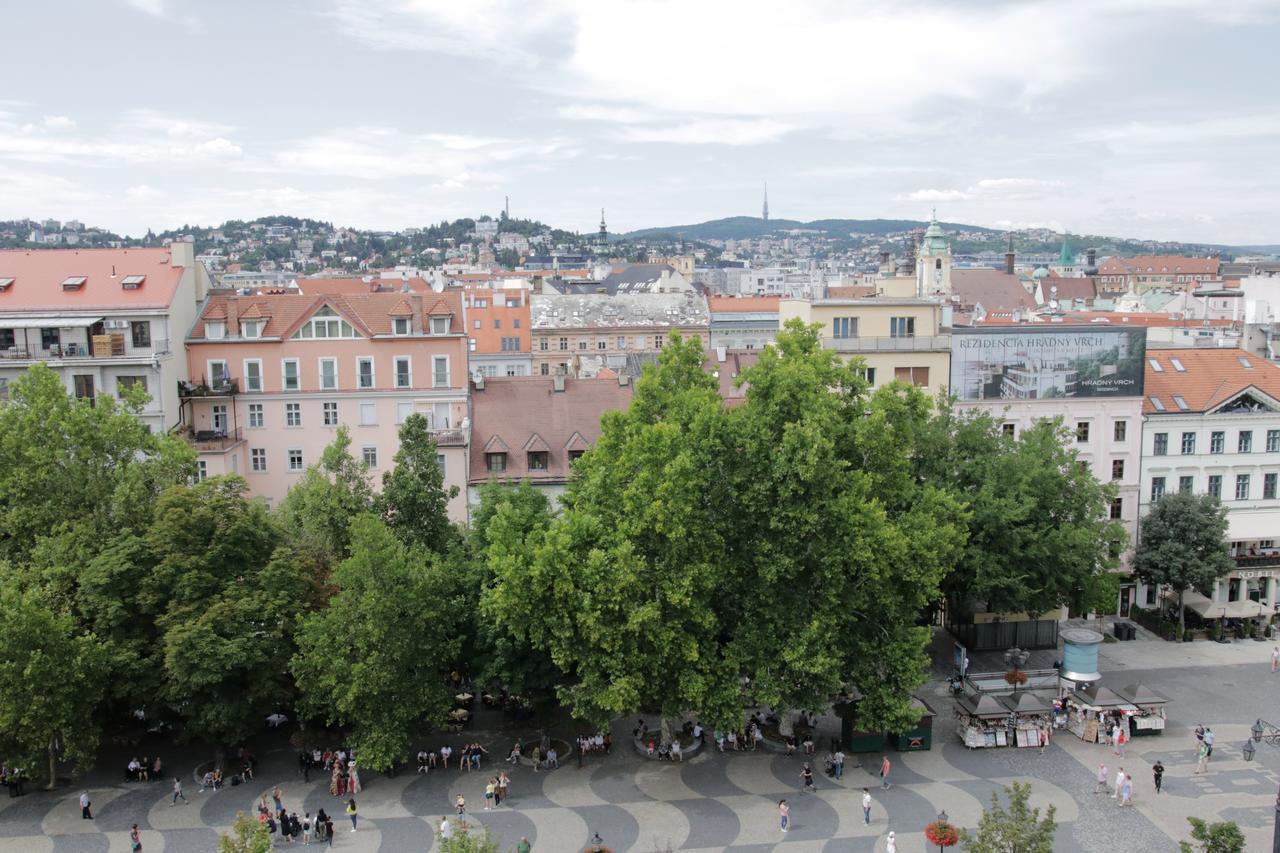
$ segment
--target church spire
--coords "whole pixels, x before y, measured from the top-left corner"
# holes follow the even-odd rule
[[[608,242],[608,235],[605,217],[605,211],[602,207],[601,213],[601,217],[599,229],[599,242],[603,244]]]
[[[764,190],[762,214],[762,220],[767,223],[769,219],[769,212],[767,188],[767,180],[764,183]]]

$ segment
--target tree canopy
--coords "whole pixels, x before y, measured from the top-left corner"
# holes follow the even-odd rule
[[[1039,808],[1032,809],[1029,805],[1031,785],[1015,782],[1003,790],[1009,802],[1007,810],[1000,802],[1000,794],[992,792],[991,805],[983,814],[975,833],[961,831],[961,846],[965,853],[1053,853],[1053,840],[1056,832],[1055,807],[1050,805],[1041,819]]]
[[[444,554],[454,543],[456,534],[448,515],[448,504],[458,493],[457,486],[445,488],[444,476],[437,459],[437,445],[425,417],[419,413],[412,413],[399,429],[400,446],[394,458],[394,466],[383,474],[381,491],[376,503],[385,522],[405,543]]]
[[[1143,521],[1133,565],[1135,574],[1146,583],[1168,585],[1178,594],[1179,625],[1185,627],[1183,599],[1186,590],[1195,589],[1209,596],[1215,581],[1236,568],[1227,545],[1227,508],[1212,495],[1175,492],[1164,496],[1156,501]]]

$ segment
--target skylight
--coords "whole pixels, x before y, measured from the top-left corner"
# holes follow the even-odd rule
[[[71,276],[66,278],[62,281],[61,285],[64,290],[73,290],[78,289],[86,283],[88,277],[82,276]]]
[[[5,290],[14,283],[15,279],[11,277],[0,277],[0,292]]]
[[[1173,395],[1173,400],[1180,410],[1185,411],[1189,411],[1189,406],[1183,397],[1179,395]]]
[[[145,280],[146,275],[129,275],[122,279],[121,284],[123,289],[137,289],[142,285]]]
[[[1148,398],[1153,406],[1156,410],[1162,412],[1167,410],[1159,397],[1152,396]]]
[[[1170,362],[1177,372],[1185,372],[1186,370],[1184,366],[1179,359],[1175,357],[1176,358],[1170,358]]]
[[[1244,368],[1251,369],[1252,365],[1251,361],[1247,358],[1239,355],[1238,359],[1240,363]]]
[[[1151,367],[1154,372],[1163,372],[1163,368],[1156,358],[1152,358],[1148,360]]]

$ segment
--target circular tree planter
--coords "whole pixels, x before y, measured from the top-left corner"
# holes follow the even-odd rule
[[[654,761],[665,760],[658,757],[656,747],[660,740],[660,732],[655,730],[648,733],[648,737],[642,738],[632,736],[632,740],[635,751],[643,758]],[[673,732],[674,738],[680,742],[682,754],[682,760],[687,760],[701,751],[704,746],[701,740],[694,739],[691,735],[683,731]],[[651,757],[648,752],[648,744],[651,740],[655,745],[655,752]],[[704,737],[710,737],[710,733],[704,730]]]

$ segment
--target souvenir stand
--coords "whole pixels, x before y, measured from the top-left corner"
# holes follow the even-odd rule
[[[1013,716],[1012,736],[1017,747],[1037,747],[1039,743],[1039,731],[1051,725],[1052,708],[1040,698],[1030,693],[1023,692],[1015,695],[1001,697],[1000,701]]]
[[[914,695],[911,700],[911,706],[914,712],[919,714],[919,720],[915,726],[903,733],[891,733],[889,737],[895,748],[900,752],[907,751],[931,750],[932,728],[933,718],[936,714],[925,702]]]
[[[1132,703],[1107,687],[1094,686],[1074,691],[1063,698],[1067,714],[1067,729],[1086,742],[1106,742],[1105,734],[1113,721],[1126,726],[1128,715],[1136,713],[1137,709]]]
[[[1167,698],[1144,685],[1136,684],[1117,689],[1118,694],[1129,701],[1137,710],[1130,717],[1129,733],[1131,737],[1157,735],[1162,733],[1166,725],[1165,705],[1167,704]]]
[[[979,695],[975,697],[963,697],[956,702],[956,715],[961,724],[957,731],[966,747],[971,748],[1001,747],[1009,745],[1008,734],[1009,710],[994,697],[989,695]]]

